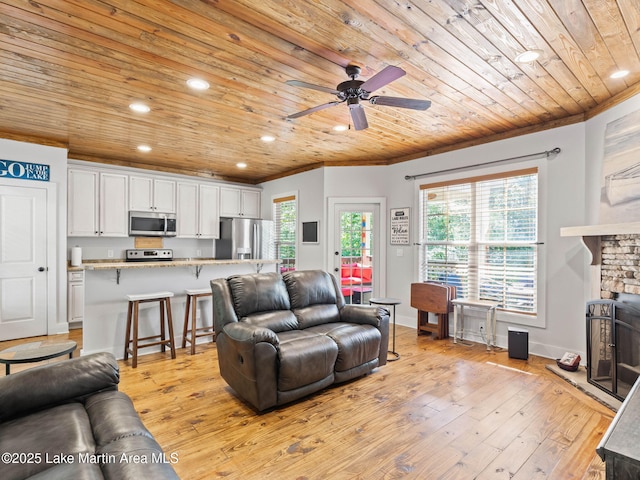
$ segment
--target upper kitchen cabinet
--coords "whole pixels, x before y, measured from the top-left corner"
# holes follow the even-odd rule
[[[261,218],[260,209],[261,194],[260,190],[256,190],[225,186],[220,188],[220,217],[227,217]]]
[[[142,176],[135,176],[131,175],[129,178],[129,206],[130,210],[139,211],[147,211],[169,213],[176,213],[176,181],[167,179]]]
[[[177,187],[177,237],[183,238],[215,239],[219,238],[219,211],[218,207],[219,199],[219,186],[208,184],[199,184],[183,182],[178,182]]]
[[[95,170],[69,169],[68,174],[68,235],[80,237],[106,236],[115,237],[128,237],[128,176],[124,174],[101,172]]]

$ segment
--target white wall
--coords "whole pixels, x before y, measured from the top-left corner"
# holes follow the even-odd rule
[[[53,258],[48,258],[49,307],[48,312],[48,334],[64,333],[68,331],[67,314],[67,296],[66,234],[67,226],[66,219],[67,175],[67,149],[0,139],[0,159],[49,165],[50,169],[50,179],[48,183],[54,193],[48,195],[47,202],[52,211],[48,213],[49,223],[48,240]],[[32,186],[36,183],[43,183],[24,180],[9,179],[5,181],[21,185]]]
[[[326,264],[326,224],[324,184],[325,186],[324,169],[316,169],[293,176],[287,177],[263,184],[262,199],[262,219],[272,219],[272,205],[273,199],[287,194],[295,194],[298,200],[298,227],[301,228],[301,223],[309,221],[319,221],[319,244],[302,244],[299,237],[297,247],[298,257],[297,269],[302,270],[321,268]]]
[[[299,208],[302,213],[308,208],[318,211],[318,204],[323,206],[323,220],[326,224],[327,199],[332,196],[386,196],[388,208],[412,207],[412,239],[416,242],[418,185],[424,183],[535,166],[539,168],[540,192],[540,241],[545,243],[540,248],[546,282],[542,292],[545,306],[537,320],[525,327],[529,332],[530,353],[556,359],[566,351],[578,352],[586,359],[584,308],[590,291],[589,256],[580,239],[560,236],[561,227],[597,223],[604,133],[606,124],[640,108],[639,95],[586,122],[483,145],[383,167],[329,167],[263,184],[265,199],[297,188],[306,192],[305,197],[300,199]],[[416,328],[416,310],[410,307],[410,283],[417,281],[418,252],[415,246],[401,247],[403,256],[398,256],[397,248],[388,246],[386,262],[386,296],[401,298],[402,303],[397,309],[398,323]],[[560,147],[562,152],[555,157],[513,162],[507,165],[476,167],[462,173],[441,174],[413,181],[404,180],[405,176],[469,166],[549,150]],[[322,236],[324,255],[307,256],[307,252],[300,251],[299,265],[308,268],[323,268],[326,263],[327,238]],[[498,344],[507,347],[507,326],[522,326],[503,316],[498,323]],[[479,327],[479,319],[470,322],[472,330]],[[323,184],[322,192],[317,188],[306,188]]]
[[[581,352],[585,351],[583,282],[585,252],[578,239],[560,237],[560,228],[576,221],[584,222],[584,124],[579,124],[402,163],[383,168],[369,168],[381,176],[381,180],[368,182],[375,190],[371,194],[386,194],[389,208],[411,206],[413,241],[418,242],[417,200],[419,185],[427,183],[534,166],[539,168],[540,200],[540,241],[545,243],[540,249],[546,284],[542,291],[546,301],[537,319],[526,319],[531,353],[554,358],[568,350]],[[388,249],[387,266],[387,296],[399,298],[403,301],[397,309],[398,323],[416,327],[416,311],[410,305],[410,284],[418,279],[418,251],[416,246],[406,247],[402,257],[398,257],[396,247]],[[404,180],[405,175],[413,175],[473,165],[549,150],[558,147],[562,149],[561,154],[555,157],[474,168],[456,173],[439,174],[411,181]],[[507,346],[507,326],[522,326],[520,318],[516,324],[513,319],[500,314],[498,326],[498,345]],[[363,175],[346,171],[339,176],[345,182],[355,182]],[[465,325],[466,329],[476,333],[479,329],[480,316]],[[480,335],[471,333],[468,338],[480,340]]]

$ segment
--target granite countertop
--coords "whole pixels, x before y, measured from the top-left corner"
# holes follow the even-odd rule
[[[68,265],[68,271],[96,270],[123,269],[158,268],[175,267],[185,267],[211,265],[250,264],[277,264],[281,261],[273,259],[232,259],[218,260],[210,258],[185,258],[181,259],[174,259],[170,261],[142,262],[127,262],[121,259],[115,260],[88,260],[83,262],[81,266],[74,266]]]

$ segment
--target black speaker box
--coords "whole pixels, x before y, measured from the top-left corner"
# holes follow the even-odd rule
[[[508,330],[508,354],[509,358],[528,360],[528,331],[509,327]]]

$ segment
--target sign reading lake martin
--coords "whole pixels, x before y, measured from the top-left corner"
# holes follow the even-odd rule
[[[410,210],[407,206],[406,208],[401,208],[391,209],[391,224],[390,241],[391,245],[410,245]]]
[[[50,169],[49,165],[29,163],[7,160],[0,160],[0,178],[9,178],[42,181],[48,182],[50,178]]]

